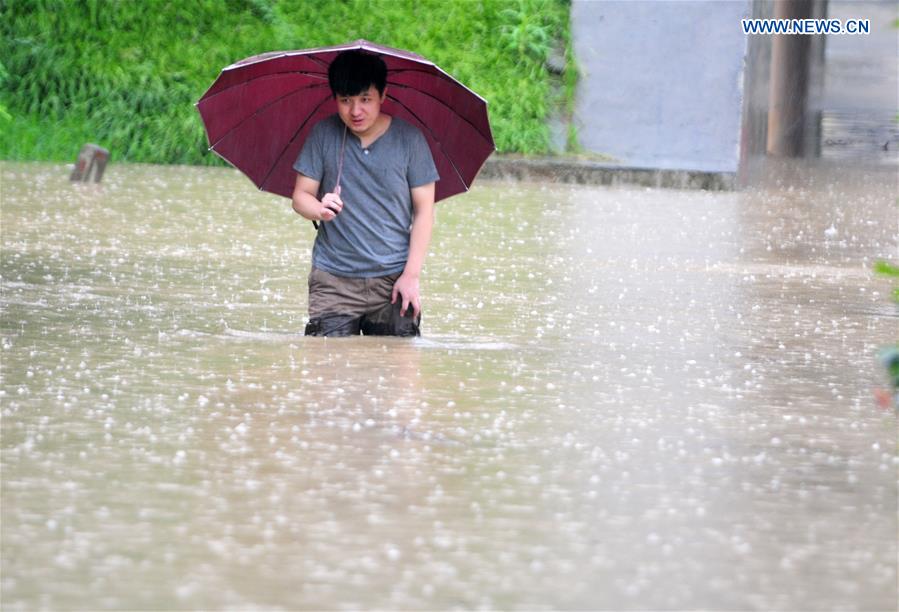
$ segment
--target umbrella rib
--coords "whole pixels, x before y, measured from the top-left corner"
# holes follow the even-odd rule
[[[492,142],[492,135],[486,135],[481,132],[475,124],[457,112],[450,106],[440,98],[428,92],[415,87],[397,83],[387,83],[392,87],[406,89],[417,92],[432,99],[448,109],[456,116],[466,123],[480,136],[486,141]],[[399,100],[392,96],[387,96],[390,98],[399,103]]]
[[[315,84],[296,89],[295,89],[277,98],[272,100],[256,109],[254,112],[243,119],[237,124],[231,128],[227,132],[217,139],[215,143],[211,143],[209,148],[212,149],[233,132],[243,126],[243,124],[250,120],[269,108],[271,106],[289,97],[305,90],[322,86],[319,84]]]
[[[492,141],[492,134],[486,135],[471,121],[459,114],[441,99],[428,92],[413,86],[397,83],[388,82],[389,86],[396,87],[418,92],[428,97],[447,108],[468,124],[483,138],[488,141]],[[260,79],[277,76],[295,74],[317,77],[322,77],[322,81],[326,80],[323,74],[306,71],[282,71],[251,78],[232,85],[203,99],[207,100],[229,91],[236,87],[248,84]],[[477,95],[469,89],[448,76],[427,71],[412,69],[395,69],[387,72],[418,72],[436,77],[455,86],[461,86],[473,95]],[[303,87],[306,89],[322,85],[323,83]]]
[[[325,74],[327,74],[329,66],[329,63],[325,63],[321,58],[314,54],[310,54],[305,56],[304,56],[316,63],[325,70]]]
[[[412,116],[418,121],[418,123],[427,129],[430,134],[439,147],[444,157],[448,160],[467,192],[469,187],[452,158],[448,155],[443,146],[443,144],[434,133],[419,116],[406,105],[392,96],[387,96],[405,109]]]
[[[250,78],[231,85],[211,95],[203,97],[199,102],[204,102],[229,91],[234,88],[262,79],[269,77],[271,77],[296,74],[322,78],[322,81],[327,81],[327,77],[320,73],[305,71],[282,71],[280,72],[275,72]],[[320,85],[323,83],[319,83],[315,85]]]
[[[275,159],[266,175],[259,184],[259,189],[262,191],[266,183],[280,162],[282,158],[291,145],[296,139],[298,135],[309,121],[316,113],[330,98],[325,97],[315,108],[311,113],[308,113],[306,117],[299,127],[295,131],[293,135]]]
[[[441,70],[436,66],[433,67],[440,72],[438,72],[423,70],[419,68],[400,68],[388,69],[388,73],[412,72],[424,74],[435,77],[450,84],[455,87],[461,87],[482,101],[486,103],[485,99],[450,75]]]

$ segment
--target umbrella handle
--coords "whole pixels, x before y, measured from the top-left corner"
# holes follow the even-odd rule
[[[333,191],[335,192],[339,189],[342,172],[343,162],[344,160],[345,146],[348,128],[345,124],[341,147],[338,162],[338,169],[336,181],[335,186]]]
[[[347,127],[345,124],[341,147],[338,160],[338,171],[335,186],[332,192],[338,192],[340,187],[340,182],[344,157],[345,147],[347,132]],[[318,230],[319,226],[317,222],[313,220],[312,222],[316,230]]]

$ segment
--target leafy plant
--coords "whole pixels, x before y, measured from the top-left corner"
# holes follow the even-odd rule
[[[568,3],[564,0],[219,0],[116,2],[100,0],[18,0],[0,3],[0,53],[6,73],[0,70],[0,158],[69,161],[87,140],[109,148],[118,161],[222,165],[218,157],[206,153],[206,139],[194,105],[224,66],[250,55],[273,50],[321,46],[362,38],[422,53],[487,99],[498,150],[544,154],[550,147],[547,118],[555,101],[550,96],[549,76],[542,62],[555,41],[569,42]]]
[[[881,275],[894,278],[899,279],[899,267],[896,266],[886,261],[877,261],[874,266],[874,271]],[[893,298],[896,303],[899,304],[899,287],[895,287],[893,290]]]
[[[545,60],[551,48],[553,41],[552,25],[540,16],[545,13],[547,1],[519,0],[515,7],[502,10],[500,14],[505,22],[499,29],[500,37],[506,50],[516,53],[520,56],[528,55],[541,62]]]
[[[899,408],[899,374],[899,345],[898,345],[881,350],[880,357],[881,362],[886,369],[892,387],[893,397],[893,402],[896,403],[896,407]],[[878,274],[896,279],[899,279],[899,267],[882,260],[875,263],[874,270]],[[893,292],[893,300],[899,305],[899,287],[894,287]]]
[[[899,391],[899,346],[894,346],[881,351],[880,356],[881,361],[887,371],[894,392]]]
[[[0,100],[0,124],[6,124],[10,122],[12,118],[10,114],[7,112],[5,104]],[[8,74],[3,64],[0,61],[0,89],[8,78]]]

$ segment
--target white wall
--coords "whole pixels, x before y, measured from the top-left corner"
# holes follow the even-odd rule
[[[581,71],[574,121],[578,128],[580,144],[589,151],[611,155],[624,165],[668,169],[686,169],[735,172],[739,161],[743,65],[747,47],[740,20],[751,15],[750,0],[688,0],[572,0],[572,30],[575,54]]]

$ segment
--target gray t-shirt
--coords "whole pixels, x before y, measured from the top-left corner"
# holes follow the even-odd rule
[[[359,138],[347,130],[341,181],[341,199],[345,203],[341,213],[331,221],[320,224],[313,250],[313,265],[332,274],[348,277],[376,277],[402,272],[407,261],[413,208],[410,189],[440,180],[426,140],[419,130],[401,119],[393,117],[389,129],[366,149],[362,148]],[[320,182],[319,199],[334,189],[345,125],[336,114],[321,121],[312,129],[294,166],[297,172]]]

